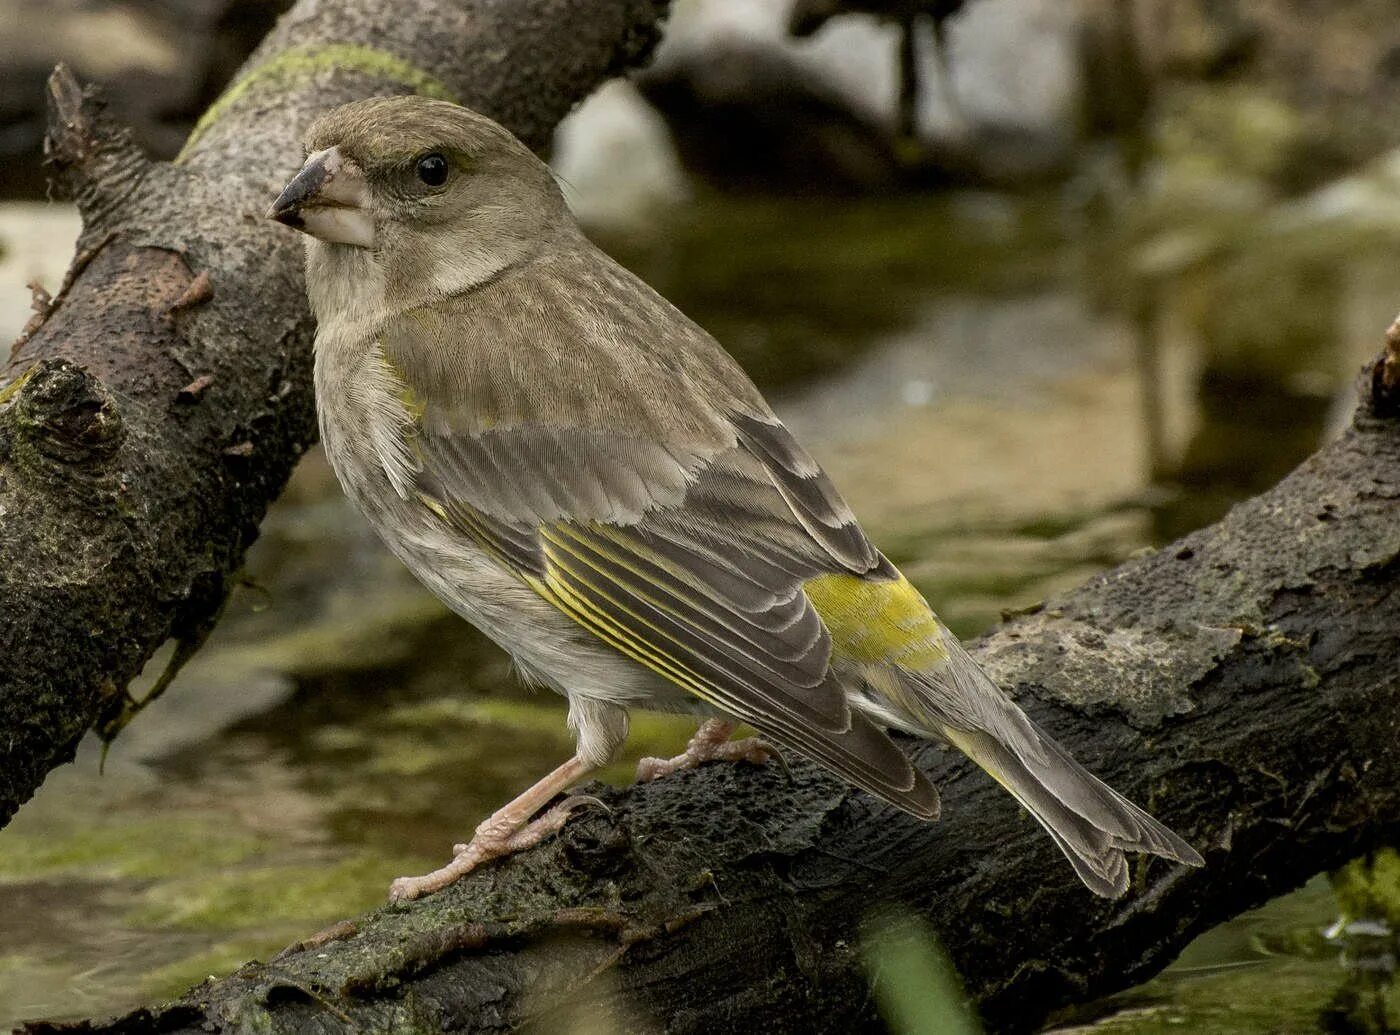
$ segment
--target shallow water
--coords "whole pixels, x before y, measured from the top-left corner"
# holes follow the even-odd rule
[[[1400,232],[1349,218],[1289,219],[1256,206],[1235,213],[1228,239],[1197,210],[1143,229],[1136,217],[1094,218],[1089,201],[972,195],[839,205],[700,199],[656,215],[645,231],[603,234],[604,242],[734,350],[842,488],[874,537],[964,635],[1219,515],[1233,502],[1271,484],[1347,418],[1350,382],[1392,315]],[[309,456],[269,518],[222,624],[166,696],[117,740],[102,772],[92,742],[0,834],[0,1020],[112,1012],[267,955],[322,924],[376,904],[393,876],[430,867],[487,812],[570,751],[560,700],[519,690],[502,656],[425,594],[347,510],[318,454]],[[1104,1030],[1314,1031],[1357,986],[1357,973],[1385,971],[1384,954],[1321,936],[1343,909],[1325,877],[1204,937],[1164,976],[1097,1009]],[[690,730],[682,720],[643,719],[609,778],[625,781],[637,756],[676,749]],[[13,283],[16,227],[32,225],[32,211],[0,209],[0,238],[10,236]]]

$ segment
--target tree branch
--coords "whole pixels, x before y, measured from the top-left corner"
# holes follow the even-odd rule
[[[417,0],[409,5],[357,0],[302,0],[283,19],[199,126],[176,164],[150,163],[63,68],[51,78],[48,162],[81,211],[85,227],[64,287],[31,321],[0,377],[0,826],[57,765],[69,760],[87,728],[116,729],[133,708],[124,688],[166,638],[194,644],[205,635],[265,511],[316,432],[309,357],[312,327],[303,292],[301,243],[261,219],[270,198],[301,162],[301,134],[316,114],[355,98],[410,89],[456,99],[498,118],[534,147],[543,148],[555,123],[596,84],[649,54],[668,0]]]
[[[872,907],[894,901],[930,919],[993,1030],[1032,1031],[1056,1008],[1125,988],[1163,967],[1194,935],[1396,835],[1400,805],[1400,421],[1390,407],[1383,356],[1364,378],[1367,397],[1353,428],[1270,491],[1172,546],[1109,572],[974,644],[975,655],[1074,753],[1201,848],[1208,864],[1197,872],[1139,858],[1131,897],[1115,903],[1090,897],[1039,828],[970,764],[927,744],[910,747],[943,791],[943,820],[926,825],[873,801],[796,759],[790,782],[778,770],[716,765],[626,790],[597,790],[613,813],[580,816],[549,843],[485,869],[438,895],[346,922],[166,1006],[85,1030],[109,1032],[420,1030],[468,1032],[569,1029],[583,1017],[619,1030],[812,1032],[866,1030],[879,1023],[854,949]]]

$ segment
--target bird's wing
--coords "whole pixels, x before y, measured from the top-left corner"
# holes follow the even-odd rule
[[[936,791],[887,736],[850,705],[831,665],[832,637],[803,587],[825,573],[864,575],[888,568],[820,469],[771,414],[719,413],[678,377],[666,402],[667,433],[650,435],[635,421],[621,420],[613,427],[585,426],[539,402],[527,420],[519,399],[502,401],[499,385],[487,391],[506,420],[483,418],[479,400],[464,408],[459,391],[440,405],[416,392],[411,376],[403,376],[416,476],[412,490],[450,529],[471,539],[570,618],[625,655],[775,741],[807,754],[864,789],[922,817],[937,815]],[[392,343],[402,338],[390,332],[385,360],[397,371]]]
[[[831,664],[831,635],[804,590],[805,582],[828,571],[866,573],[883,564],[819,472],[815,477],[770,461],[760,445],[741,431],[733,446],[686,468],[684,490],[664,506],[647,506],[643,500],[666,494],[678,461],[656,445],[530,426],[466,435],[423,433],[415,444],[423,463],[417,491],[451,528],[475,541],[560,610],[618,651],[776,741],[810,755],[863,788],[921,816],[936,815],[937,794],[892,742],[849,704]],[[792,445],[780,424],[763,428],[766,441]],[[635,521],[614,518],[641,509]]]

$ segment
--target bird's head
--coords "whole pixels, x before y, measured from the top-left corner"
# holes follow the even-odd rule
[[[268,217],[307,234],[311,274],[318,264],[341,267],[336,258],[370,262],[381,272],[393,297],[431,297],[466,289],[525,259],[574,224],[549,168],[507,130],[486,117],[451,103],[411,95],[352,102],[320,117],[307,132],[305,164],[272,204]]]

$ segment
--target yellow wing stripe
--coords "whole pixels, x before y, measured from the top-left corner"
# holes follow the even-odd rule
[[[601,639],[633,660],[705,701],[740,712],[745,711],[743,704],[663,650],[641,639],[611,619],[595,605],[547,572],[543,580],[516,569],[498,549],[467,507],[455,507],[450,511],[431,497],[420,494],[420,499],[441,519],[460,528],[502,565],[513,571],[540,596]],[[571,551],[544,528],[538,532],[545,545],[544,552],[549,563],[582,582],[610,604],[672,643],[677,642],[660,629],[600,590],[593,582],[565,561],[559,551]],[[654,606],[662,606],[646,597],[641,597]]]
[[[560,599],[573,605],[567,612],[577,621],[638,661],[710,703],[741,712],[750,710],[722,689],[687,667],[655,643],[644,640],[618,625],[576,592],[546,574],[546,585]],[[554,550],[546,545],[545,552],[551,566],[556,567],[582,582],[601,598],[663,639],[682,647],[674,638],[610,596],[572,566]]]
[[[599,613],[587,602],[554,580],[543,581],[527,575],[525,582],[546,600],[601,640],[655,673],[704,699],[709,699],[687,673],[674,669],[664,658],[649,651]]]
[[[543,581],[527,575],[525,581],[561,611],[620,652],[699,697],[725,709],[733,716],[751,721],[744,703],[657,648],[640,640],[562,582],[547,573]],[[822,759],[859,785],[904,807],[914,809],[906,799],[919,777],[912,775],[902,785],[875,765],[836,742],[828,741],[809,725],[799,722],[785,730],[785,736],[793,745]],[[625,613],[650,628],[655,628],[631,609],[617,603],[560,561],[547,545],[545,551],[551,569],[567,572]]]
[[[897,664],[916,670],[933,667],[947,659],[942,630],[937,619],[920,593],[902,575],[896,580],[881,581],[840,573],[822,575],[804,582],[803,589],[831,634],[834,654],[852,661],[869,664]]]
[[[695,628],[694,620],[648,590],[653,577],[635,566],[624,553],[609,549],[606,544],[595,539],[581,539],[570,530],[569,535],[579,541],[581,545],[635,576],[637,582],[626,587],[628,592],[681,623]],[[705,601],[704,595],[690,599],[690,603],[705,616],[724,627],[725,631],[757,647],[763,646],[760,639],[731,624]],[[579,554],[574,544],[559,538],[558,530],[551,528],[540,529],[540,536],[551,544],[566,551],[580,563],[592,567],[587,558]],[[662,563],[654,553],[639,545],[636,550],[639,557],[643,555],[684,584],[687,580],[686,575],[678,568]],[[605,531],[595,526],[594,531],[606,535]]]
[[[545,586],[567,610],[569,614],[596,634],[604,637],[620,649],[625,646],[629,654],[658,673],[696,692],[700,691],[704,685],[701,677],[670,656],[658,650],[617,623],[593,603],[557,579],[546,576]]]
[[[647,579],[646,575],[637,568],[625,551],[619,551],[609,548],[607,543],[617,541],[605,526],[597,522],[589,522],[589,530],[595,534],[596,538],[589,540],[587,545],[605,558],[625,569],[640,579]],[[629,546],[639,554],[645,552],[647,559],[673,576],[683,580],[687,574],[670,561],[643,547],[638,542]],[[551,541],[559,542],[552,528],[541,531],[550,537]]]
[[[417,497],[426,506],[443,522],[464,532],[497,562],[508,570],[520,575],[515,566],[499,549],[477,520],[469,507],[458,505],[449,510],[432,497],[420,492]]]
[[[622,627],[568,587],[549,577],[547,572],[546,579],[551,588],[568,596],[610,627],[614,636],[607,641],[702,699],[725,709],[735,716],[746,721],[757,721],[753,703],[735,694],[713,679],[695,671],[672,655],[662,643],[642,639],[638,634]],[[692,647],[617,599],[585,572],[580,571],[571,561],[587,567],[588,561],[571,554],[563,555],[555,548],[556,542],[545,528],[540,533],[549,567],[558,569],[583,584],[598,597],[666,642],[687,651],[694,651]],[[789,705],[772,699],[771,704],[798,722],[809,721],[798,718]],[[592,630],[599,628],[589,618],[570,611],[570,616]],[[685,678],[681,679],[657,667],[658,662],[684,674]],[[655,662],[637,657],[634,650],[655,654]],[[616,642],[616,637],[625,637],[632,649],[625,649]],[[629,594],[645,599],[626,587]]]

